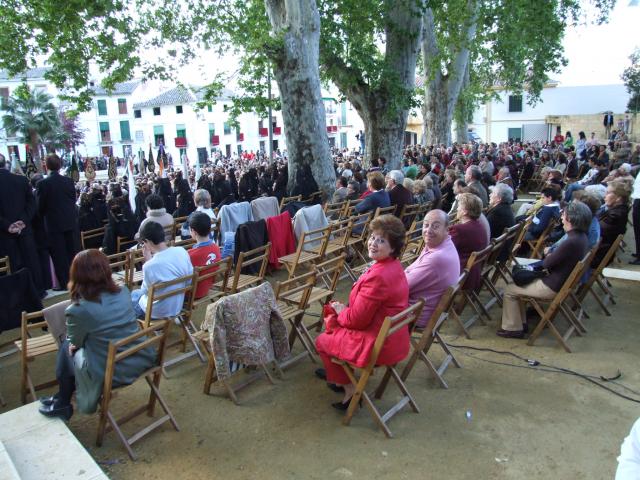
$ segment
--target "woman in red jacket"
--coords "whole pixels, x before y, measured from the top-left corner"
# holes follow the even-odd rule
[[[319,369],[316,375],[344,388],[344,401],[331,404],[337,409],[345,411],[355,390],[341,366],[332,363],[331,357],[336,357],[359,367],[365,367],[385,317],[395,315],[408,307],[409,288],[402,266],[397,258],[401,251],[405,237],[405,229],[402,223],[396,216],[384,215],[374,219],[370,224],[371,234],[368,241],[368,255],[375,262],[355,283],[350,293],[348,306],[338,302],[331,302],[330,306],[325,307],[325,321],[326,331],[316,338],[316,348],[325,366],[325,370]],[[409,329],[402,329],[388,337],[378,358],[378,365],[395,364],[405,359],[409,351]]]

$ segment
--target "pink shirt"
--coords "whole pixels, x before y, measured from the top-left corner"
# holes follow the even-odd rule
[[[426,300],[421,316],[418,320],[417,325],[422,328],[427,324],[441,297],[448,287],[455,284],[458,280],[460,273],[460,263],[457,251],[449,235],[438,247],[431,249],[426,247],[420,255],[405,271],[409,287],[409,304],[415,304],[421,299]]]

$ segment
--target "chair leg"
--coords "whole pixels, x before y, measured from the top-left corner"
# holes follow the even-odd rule
[[[131,448],[130,444],[128,440],[124,435],[110,411],[106,411],[106,416],[113,429],[121,442],[127,451],[128,454],[132,461],[136,461],[137,457]]]

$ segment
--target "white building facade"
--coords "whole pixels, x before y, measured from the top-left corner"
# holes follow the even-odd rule
[[[527,93],[520,95],[505,91],[499,91],[499,99],[488,102],[477,109],[469,129],[477,133],[483,141],[499,143],[513,139],[526,141],[549,140],[555,135],[555,124],[550,117],[562,115],[588,115],[603,114],[607,111],[619,114],[625,111],[629,95],[624,85],[606,85],[561,87],[555,82],[550,82],[544,87],[539,102],[532,106],[527,103]]]

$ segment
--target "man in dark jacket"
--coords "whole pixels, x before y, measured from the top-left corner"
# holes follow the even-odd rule
[[[10,173],[7,169],[8,165],[4,156],[0,155],[0,257],[9,256],[11,268],[14,272],[24,267],[28,269],[34,284],[39,294],[43,294],[45,289],[42,280],[35,242],[31,222],[36,210],[35,202],[28,179],[24,176]]]
[[[69,279],[69,269],[74,256],[80,249],[78,221],[78,211],[76,207],[76,193],[73,180],[58,173],[61,167],[60,158],[55,154],[49,154],[46,158],[46,165],[50,175],[38,183],[37,192],[38,210],[44,219],[49,242],[49,248],[55,271],[59,284],[59,289],[65,290]]]
[[[404,176],[400,170],[391,170],[386,177],[386,188],[389,194],[391,205],[397,206],[393,214],[397,217],[400,218],[404,206],[413,204],[413,196],[411,192],[403,186]]]

